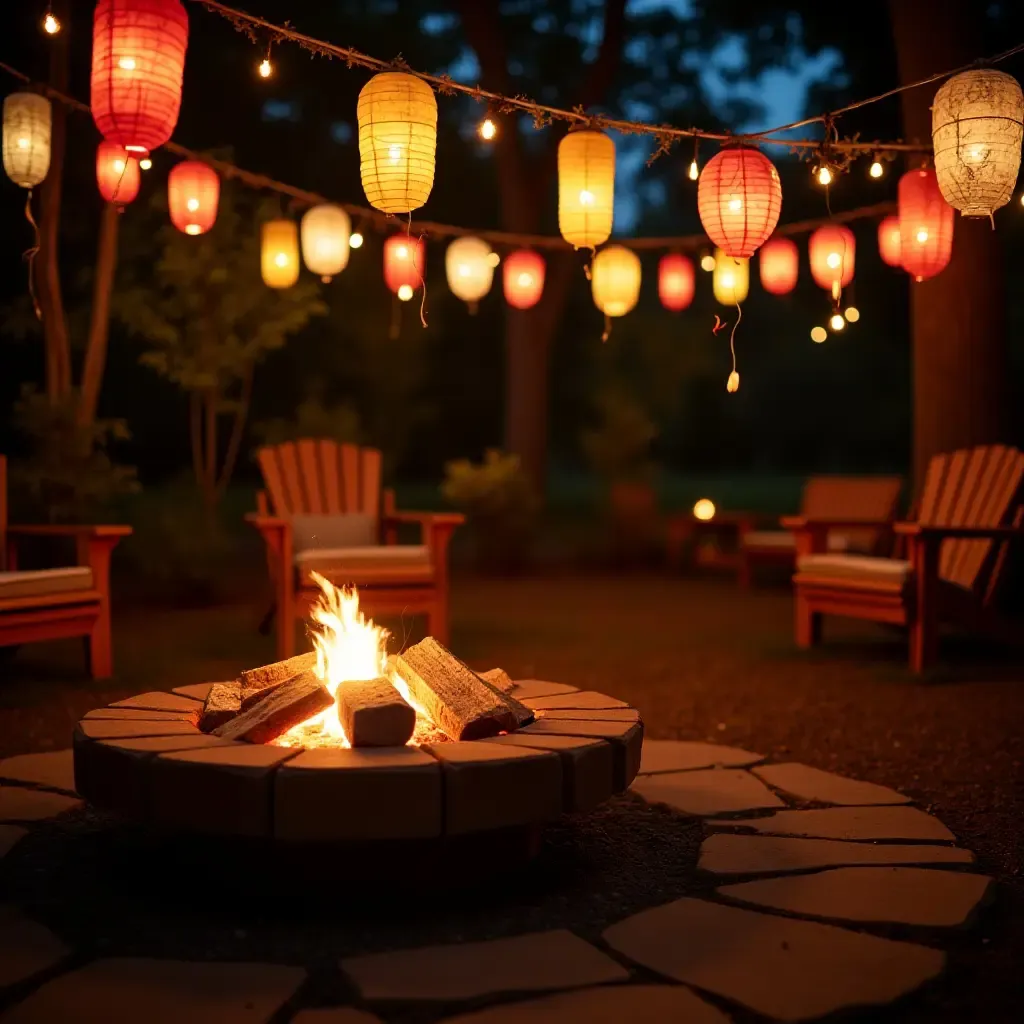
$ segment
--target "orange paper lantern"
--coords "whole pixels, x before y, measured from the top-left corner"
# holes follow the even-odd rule
[[[183,74],[188,35],[187,15],[180,0],[99,0],[94,15],[91,85],[91,107],[95,122],[105,139],[135,153],[147,153],[168,141],[176,125],[180,108]]]
[[[819,286],[828,290],[837,298],[839,289],[848,285],[853,280],[855,264],[855,240],[852,231],[843,225],[830,224],[817,229],[811,236],[809,244],[809,252],[812,277]]]
[[[141,175],[137,159],[129,155],[121,146],[102,140],[97,148],[96,165],[97,184],[104,200],[122,206],[131,202],[138,196]]]
[[[951,258],[954,224],[954,211],[940,193],[935,171],[929,167],[908,171],[901,177],[898,187],[898,210],[901,239],[901,264],[918,282],[934,276],[945,268]]]
[[[767,240],[777,225],[781,211],[782,193],[778,172],[769,159],[758,150],[747,147],[736,146],[723,149],[710,160],[701,173],[698,184],[698,212],[705,230],[714,243],[729,257],[748,258]]]
[[[662,257],[659,263],[658,283],[659,297],[664,307],[670,311],[677,312],[686,309],[692,302],[695,288],[694,277],[694,269],[692,261],[684,255],[676,253],[668,253]]]
[[[396,234],[388,238],[384,244],[384,277],[388,288],[398,295],[403,286],[414,291],[422,285],[425,272],[425,247],[422,239],[404,234]]]
[[[765,291],[774,295],[785,295],[792,291],[796,284],[798,277],[799,257],[797,244],[787,237],[770,238],[759,251],[759,271],[761,284]]]
[[[506,301],[516,309],[528,309],[535,305],[540,299],[543,292],[545,277],[545,262],[541,255],[529,249],[522,249],[511,252],[504,262],[503,273],[503,284]]]
[[[887,265],[898,267],[902,265],[901,254],[901,234],[899,217],[895,215],[891,215],[884,218],[880,223],[878,229],[878,245],[881,258]]]
[[[215,169],[199,161],[185,161],[178,164],[171,170],[168,180],[168,203],[171,220],[175,227],[186,234],[195,235],[205,233],[215,224],[219,201],[219,179]]]

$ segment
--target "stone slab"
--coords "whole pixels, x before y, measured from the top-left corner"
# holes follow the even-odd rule
[[[570,709],[586,709],[591,710],[602,709],[629,708],[628,703],[596,691],[577,691],[572,693],[529,698],[521,698],[523,703],[535,710]]]
[[[82,801],[73,797],[41,790],[22,787],[5,785],[0,787],[0,822],[28,822],[48,819],[81,806]]]
[[[628,972],[609,957],[570,932],[561,929],[481,942],[469,942],[366,955],[342,960],[341,969],[353,981],[363,998],[370,1000],[413,1000],[428,1001],[468,999],[514,992],[542,991],[576,987],[627,980]]]
[[[513,689],[509,691],[511,695],[521,700],[560,695],[578,692],[578,688],[571,685],[531,679],[516,680]]]
[[[755,764],[763,759],[761,755],[738,748],[702,742],[651,740],[645,740],[639,775],[720,767],[743,767]]]
[[[190,684],[172,688],[171,692],[178,695],[191,698],[200,702],[204,702],[213,683],[206,683]]]
[[[271,745],[240,743],[160,754],[151,763],[152,819],[160,824],[197,832],[223,835],[268,836],[272,834],[272,806],[274,774],[277,766],[296,755],[299,750]]]
[[[306,1009],[301,1011],[291,1019],[291,1024],[383,1024],[380,1018],[366,1011],[349,1007],[323,1008]]]
[[[202,701],[176,693],[160,691],[151,691],[111,703],[110,707],[118,707],[150,710],[173,711],[200,711]]]
[[[697,867],[702,870],[725,875],[759,874],[803,871],[835,866],[971,864],[975,860],[970,851],[950,846],[883,844],[875,844],[814,839],[740,835],[718,832],[703,841]]]
[[[445,1019],[441,1024],[730,1024],[730,1018],[723,1012],[707,1003],[686,987],[663,985],[622,985],[582,989],[463,1014]]]
[[[198,735],[198,729],[188,721],[110,720],[83,719],[78,723],[75,733],[75,739],[94,740],[149,736],[183,736]]]
[[[28,834],[28,830],[19,826],[11,825],[0,825],[0,860],[10,852],[24,836]]]
[[[640,913],[605,930],[604,938],[614,950],[655,972],[728,999],[778,1021],[806,1021],[849,1008],[887,1005],[940,974],[946,959],[941,951],[818,923],[787,918],[687,897]]]
[[[69,955],[70,951],[59,938],[43,925],[26,917],[13,907],[0,907],[0,989],[25,980],[51,967]]]
[[[537,709],[536,718],[545,718],[553,720],[576,720],[599,721],[634,722],[640,721],[639,712],[632,708],[615,708],[611,709]]]
[[[992,880],[985,876],[968,873],[911,867],[851,867],[833,869],[811,874],[758,880],[719,887],[718,893],[729,898],[806,916],[854,922],[891,923],[927,927],[963,927],[990,894]]]
[[[196,724],[198,717],[198,711],[160,711],[144,709],[108,707],[91,710],[84,716],[84,720],[141,721],[182,721]]]
[[[761,834],[787,835],[846,840],[881,840],[956,841],[953,833],[938,819],[916,808],[902,806],[884,807],[843,807],[807,810],[787,810],[762,818],[729,822],[729,826],[751,828]]]
[[[436,759],[415,748],[408,747],[365,749],[311,749],[298,754],[276,771],[274,783],[274,835],[281,839],[319,842],[427,838],[440,836],[442,828],[442,771]]]
[[[72,749],[58,751],[20,755],[0,760],[0,779],[11,780],[22,783],[30,783],[74,793],[74,774]]]
[[[2,1024],[55,1024],[59,1022],[82,1024],[230,1024],[264,1024],[306,979],[302,968],[260,963],[228,963],[119,958],[100,960],[50,981],[4,1015]]]
[[[562,735],[603,739],[613,744],[615,748],[615,772],[613,782],[615,792],[620,792],[627,788],[635,777],[639,767],[644,738],[643,723],[609,722],[582,720],[554,720],[541,719],[518,731],[519,735]]]
[[[613,783],[615,759],[613,746],[604,740],[585,737],[557,736],[525,736],[515,733],[488,739],[486,742],[558,752],[562,762],[563,784],[563,810],[574,813],[590,810],[609,799],[613,792]]]
[[[455,835],[541,822],[557,817],[562,812],[562,767],[560,757],[554,752],[469,741],[433,744],[423,748],[440,762],[442,769],[444,833]]]
[[[759,766],[752,770],[771,786],[798,799],[845,806],[902,804],[910,802],[910,797],[884,786],[852,779],[834,773],[797,763],[784,763]]]
[[[664,804],[683,814],[704,817],[786,806],[783,802],[762,783],[748,772],[742,769],[715,768],[636,777],[630,789],[649,803]]]

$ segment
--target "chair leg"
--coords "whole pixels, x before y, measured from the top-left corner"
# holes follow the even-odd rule
[[[109,605],[104,601],[90,632],[86,638],[86,652],[89,671],[92,679],[106,679],[113,675],[112,660],[111,626]]]
[[[427,633],[439,641],[438,642],[447,646],[449,641],[449,628],[447,602],[442,596],[435,596],[427,612]]]
[[[909,628],[909,662],[910,670],[916,674],[921,674],[934,664],[937,652],[937,633],[936,626],[931,617],[918,615],[911,624]]]
[[[802,649],[808,649],[820,643],[822,630],[821,613],[813,611],[809,601],[797,593],[794,598],[795,614],[795,638],[797,646]]]

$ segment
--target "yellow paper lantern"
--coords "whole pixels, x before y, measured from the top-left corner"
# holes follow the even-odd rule
[[[491,258],[491,246],[477,237],[466,236],[458,238],[451,242],[446,251],[446,274],[450,289],[456,296],[469,304],[471,312],[476,312],[476,303],[491,290],[494,268]]]
[[[991,69],[977,69],[958,74],[943,84],[936,94],[932,108],[932,129],[935,171],[940,191],[948,204],[966,216],[988,216],[1011,200],[1019,169],[1024,128],[1024,94],[1013,76]]]
[[[389,214],[407,213],[423,206],[430,194],[434,177],[437,128],[437,106],[433,90],[425,82],[413,75],[402,72],[385,72],[373,76],[360,92],[357,107],[362,186],[371,206]]]
[[[302,216],[300,236],[303,260],[310,271],[320,276],[325,283],[347,266],[349,258],[351,222],[346,210],[333,204],[321,204],[311,208]]]
[[[641,265],[638,256],[631,250],[619,245],[613,245],[599,251],[594,259],[592,267],[592,290],[595,306],[608,317],[618,317],[627,314],[635,307],[639,296],[641,277]]]
[[[3,106],[3,162],[6,173],[18,185],[27,189],[33,188],[44,180],[49,169],[51,145],[51,105],[48,99],[35,93],[19,92],[6,96]]]
[[[561,141],[558,150],[558,203],[559,229],[564,239],[576,248],[593,248],[608,240],[612,231],[615,169],[615,146],[611,138],[603,132],[588,129],[569,132]]]
[[[287,219],[276,219],[263,223],[261,233],[261,269],[264,282],[271,288],[287,288],[295,284],[299,275],[299,243],[297,226],[294,221]]]
[[[720,250],[715,251],[715,265],[713,273],[713,290],[716,300],[723,305],[734,305],[745,300],[748,294],[749,284],[749,259],[743,258],[728,257]]]

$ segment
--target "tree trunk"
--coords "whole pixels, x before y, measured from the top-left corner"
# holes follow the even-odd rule
[[[235,414],[225,456],[217,485],[217,502],[222,498],[232,476],[240,450],[251,400],[254,369],[250,363],[246,368],[241,381],[239,401]]]
[[[205,417],[204,434],[204,456],[203,495],[207,510],[212,512],[217,500],[217,394],[215,389],[208,389],[203,396]]]
[[[95,419],[106,360],[109,334],[110,304],[116,268],[120,211],[114,203],[105,203],[101,216],[94,280],[93,296],[87,345],[82,371],[78,416],[79,426],[88,427]]]
[[[920,486],[931,456],[960,447],[1007,440],[1008,422],[1006,315],[1002,251],[999,239],[987,221],[956,217],[951,264],[932,280],[910,284],[913,370],[913,475]],[[889,0],[901,82],[912,81],[977,59],[982,45],[974,6],[963,0],[931,0],[925,17],[918,0]],[[930,107],[938,84],[915,88],[901,94],[904,134],[908,141],[928,141],[931,133]]]

